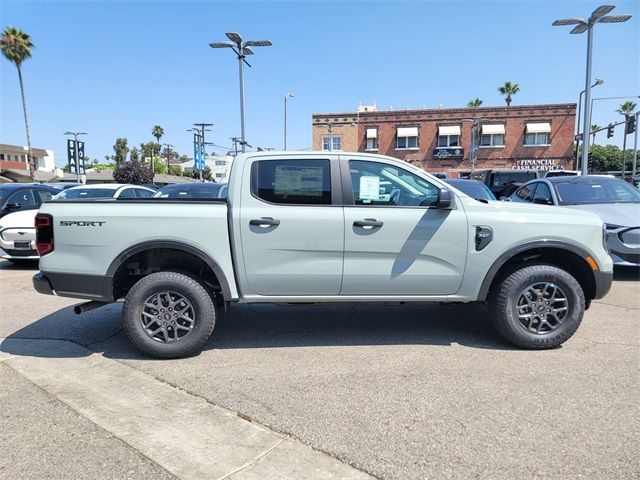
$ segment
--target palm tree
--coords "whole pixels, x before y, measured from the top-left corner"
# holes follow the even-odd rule
[[[474,100],[470,100],[467,105],[470,108],[477,108],[481,106],[483,102],[482,100],[476,97]]]
[[[507,104],[507,106],[510,106],[512,100],[512,96],[519,92],[519,85],[510,81],[506,81],[503,86],[499,87],[498,91],[501,95],[505,95],[505,101]]]
[[[618,113],[624,115],[633,113],[633,112],[637,106],[637,104],[630,100],[628,100],[621,104],[620,103],[620,108],[616,110]]]
[[[0,41],[0,49],[5,57],[11,62],[15,64],[17,68],[22,101],[27,138],[28,152],[28,160],[29,172],[31,181],[34,180],[35,167],[32,153],[30,136],[25,95],[21,69],[22,62],[31,56],[31,50],[34,46],[29,35],[18,29],[13,27],[7,27],[2,34]]]
[[[157,125],[155,125],[152,129],[152,135],[157,139],[158,147],[158,152],[160,152],[160,139],[164,134],[164,130],[161,126]],[[151,162],[152,170],[154,163],[153,152],[152,150]]]

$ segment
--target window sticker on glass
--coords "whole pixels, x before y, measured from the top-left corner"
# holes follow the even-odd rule
[[[278,165],[275,170],[275,180],[274,191],[275,195],[305,196],[322,197],[323,193],[323,167],[307,167]]]
[[[379,199],[380,195],[380,176],[361,176],[359,182],[360,182],[359,189],[359,194],[360,200],[366,200],[375,201]]]

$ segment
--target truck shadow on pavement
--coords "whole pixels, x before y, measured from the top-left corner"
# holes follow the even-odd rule
[[[413,345],[449,346],[457,345],[485,349],[515,349],[498,335],[489,325],[486,307],[482,305],[322,305],[313,306],[233,305],[228,312],[219,312],[215,331],[203,349],[283,348],[337,346]],[[0,346],[0,350],[9,354],[49,357],[57,354],[15,339],[43,339],[72,341],[113,359],[145,359],[128,340],[121,327],[121,303],[115,303],[76,316],[70,307],[58,310],[11,334]]]

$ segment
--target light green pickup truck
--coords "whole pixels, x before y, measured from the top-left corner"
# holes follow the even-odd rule
[[[492,325],[509,341],[522,348],[543,349],[559,346],[576,331],[591,300],[607,294],[613,278],[612,260],[606,247],[602,222],[591,213],[504,202],[479,202],[407,163],[389,157],[347,152],[289,152],[255,152],[237,157],[231,170],[228,198],[207,200],[140,199],[51,201],[43,205],[37,217],[37,245],[40,255],[40,272],[33,277],[37,292],[91,300],[76,307],[76,313],[124,298],[123,323],[129,338],[140,350],[155,357],[172,358],[198,353],[214,329],[218,307],[228,308],[235,303],[452,303],[487,302]]]

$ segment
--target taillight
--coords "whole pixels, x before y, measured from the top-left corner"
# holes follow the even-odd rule
[[[39,255],[43,256],[53,251],[54,250],[53,231],[53,219],[51,215],[45,214],[37,214],[35,219],[36,237],[36,248]]]

